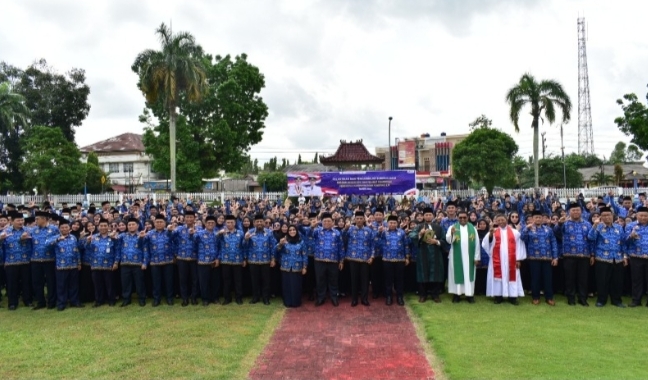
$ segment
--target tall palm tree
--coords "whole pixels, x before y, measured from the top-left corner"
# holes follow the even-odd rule
[[[602,171],[596,173],[591,176],[590,181],[594,184],[598,186],[607,185],[610,183],[614,182],[614,177],[611,175],[607,175]]]
[[[515,127],[515,131],[519,133],[519,116],[523,107],[528,104],[531,109],[533,136],[533,149],[535,184],[535,188],[539,187],[539,165],[538,161],[539,127],[540,120],[544,122],[545,118],[552,125],[556,119],[556,111],[561,111],[562,121],[566,123],[570,121],[571,102],[569,97],[566,93],[560,83],[553,80],[545,80],[538,82],[530,73],[525,73],[521,78],[518,84],[509,90],[506,96],[506,100],[510,107],[510,118]]]
[[[0,133],[5,136],[11,133],[15,128],[18,125],[26,126],[28,117],[30,111],[25,104],[25,98],[20,94],[13,92],[9,82],[2,82],[0,85]]]
[[[156,30],[161,46],[161,51],[145,50],[137,56],[132,66],[132,70],[139,75],[139,87],[149,104],[154,104],[160,99],[167,110],[169,117],[171,191],[176,192],[176,133],[177,107],[182,93],[190,102],[199,100],[206,86],[206,73],[202,61],[203,52],[201,47],[196,44],[194,36],[187,32],[180,32],[173,34],[171,28],[162,23]]]

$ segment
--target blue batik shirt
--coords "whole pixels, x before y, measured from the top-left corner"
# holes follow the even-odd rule
[[[588,233],[592,227],[590,223],[584,220],[578,221],[567,220],[563,225],[558,227],[562,229],[562,244],[563,248],[562,253],[562,257],[589,257],[591,254],[591,243],[588,239]]]
[[[558,259],[558,252],[556,239],[552,229],[550,227],[542,225],[538,226],[529,227],[525,227],[522,231],[521,238],[526,244],[527,254],[527,259],[532,260],[549,260]]]
[[[382,257],[383,253],[382,252],[381,238],[379,232],[379,227],[382,226],[386,229],[387,227],[387,223],[384,219],[381,223],[379,223],[375,221],[371,223],[369,227],[372,229],[374,238],[373,246],[374,248],[374,257]]]
[[[47,244],[51,238],[59,236],[59,232],[57,227],[53,225],[49,225],[45,227],[38,227],[27,228],[27,229],[32,237],[33,253],[32,251],[31,262],[50,262],[55,260],[55,255],[51,246]]]
[[[140,238],[138,233],[132,234],[127,232],[119,235],[116,242],[116,251],[117,249],[116,261],[122,265],[137,265],[135,266],[147,265],[150,259],[146,245],[146,238]]]
[[[85,244],[86,248],[86,253],[90,255],[91,270],[112,270],[116,257],[115,247],[116,241],[107,235],[105,237],[98,234],[97,235],[93,235],[91,240]]]
[[[76,237],[70,234],[60,241],[57,239],[62,235],[59,235],[49,238],[48,245],[53,248],[55,253],[56,267],[57,270],[77,269],[81,264],[81,260],[80,251],[78,245],[78,241]]]
[[[380,242],[383,254],[383,261],[394,262],[402,262],[410,256],[409,245],[409,239],[406,233],[401,229],[392,230],[386,230],[379,234],[380,236]]]
[[[218,257],[218,243],[217,230],[215,229],[211,231],[205,229],[196,232],[194,236],[194,241],[198,264],[205,265],[213,264]]]
[[[593,247],[595,258],[598,261],[613,263],[615,262],[619,262],[623,259],[624,255],[625,232],[621,226],[617,224],[612,224],[610,227],[603,224],[599,224],[598,226],[591,228],[588,234],[588,239],[593,243]]]
[[[648,225],[641,225],[636,222],[630,224],[626,227],[625,236],[627,250],[626,252],[628,256],[637,258],[648,259]],[[630,237],[633,231],[638,235],[638,238],[634,238]]]
[[[222,264],[238,265],[242,265],[245,258],[246,243],[244,238],[245,236],[242,231],[235,229],[232,231],[227,230],[218,236],[218,247],[219,259]]]
[[[281,260],[281,265],[280,269],[283,271],[292,272],[300,272],[308,267],[308,255],[307,255],[304,241],[300,240],[299,242],[293,243],[287,243],[282,246],[277,246],[277,251],[276,258]]]
[[[318,227],[309,231],[309,232],[313,237],[315,242],[314,261],[335,262],[337,263],[342,262],[345,256],[342,238],[340,232],[334,229],[325,229],[321,227]]]
[[[22,233],[29,232],[27,229],[23,228],[16,230],[12,227],[7,227],[4,231],[7,236],[2,243],[3,260],[0,260],[5,266],[14,265],[29,264],[33,248],[33,244],[32,239],[21,239]]]
[[[249,263],[254,264],[269,264],[274,257],[275,249],[277,242],[271,230],[263,229],[258,232],[256,228],[249,230],[249,232],[252,236],[248,239],[247,243],[246,258]]]
[[[150,266],[172,264],[174,259],[173,250],[173,239],[172,232],[167,230],[158,231],[156,230],[151,230],[147,235],[145,239],[146,243],[146,247],[150,260]]]
[[[194,226],[194,234],[190,234],[189,229],[185,224],[181,226],[177,227],[173,234],[176,258],[179,260],[189,261],[193,261],[197,260],[197,253],[194,242],[195,236],[198,232],[198,228]]]
[[[344,233],[348,242],[346,252],[346,259],[352,261],[365,262],[374,257],[374,242],[375,236],[374,232],[370,227],[364,226],[360,228],[354,225],[348,228]]]

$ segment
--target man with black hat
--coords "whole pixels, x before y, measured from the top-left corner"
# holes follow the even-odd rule
[[[448,292],[453,295],[453,303],[457,303],[461,301],[461,295],[465,295],[468,303],[474,303],[475,284],[476,268],[479,264],[481,259],[481,253],[478,233],[474,226],[468,222],[468,214],[464,211],[459,211],[458,216],[459,222],[450,228],[445,237],[447,243],[451,245],[449,260],[448,281]]]
[[[370,266],[373,260],[374,254],[374,233],[372,229],[366,226],[364,212],[360,211],[356,211],[354,215],[355,225],[350,226],[344,232],[348,241],[346,253],[346,260],[349,266],[351,278],[351,289],[352,299],[351,306],[354,307],[358,305],[358,287],[360,290],[360,297],[361,301],[364,306],[369,306],[368,295]]]
[[[384,219],[384,209],[380,208],[376,208],[373,215],[375,220],[370,225],[374,233],[374,259],[370,268],[371,287],[373,295],[373,299],[376,299],[383,295],[384,291],[384,284],[382,258],[382,247],[378,232],[380,227],[387,228],[387,223]]]
[[[22,287],[22,298],[25,306],[31,307],[32,303],[30,271],[30,257],[33,251],[31,234],[24,228],[24,217],[22,213],[14,211],[10,215],[12,225],[0,233],[0,241],[2,245],[3,260],[0,261],[4,263],[7,285],[7,290],[9,310],[16,310],[18,303],[18,296]]]
[[[573,202],[568,207],[569,219],[562,217],[554,230],[557,238],[561,237],[562,245],[562,255],[565,274],[565,293],[569,305],[573,306],[576,302],[576,293],[578,293],[578,303],[584,306],[589,306],[587,301],[588,293],[588,276],[590,268],[590,257],[591,253],[590,244],[587,238],[588,233],[592,227],[590,223],[582,218],[582,210],[580,204]]]
[[[154,229],[146,234],[146,245],[149,255],[151,272],[153,283],[153,307],[159,306],[161,302],[162,292],[163,286],[167,304],[172,307],[174,298],[173,279],[174,269],[173,264],[174,260],[173,247],[172,226],[167,227],[165,218],[161,215],[157,215],[154,222]]]
[[[36,226],[29,229],[32,240],[33,249],[31,257],[31,273],[34,295],[36,303],[34,310],[42,309],[47,306],[50,310],[56,307],[56,299],[57,295],[55,254],[48,243],[51,240],[59,236],[59,231],[57,227],[49,224],[49,219],[51,215],[48,212],[36,211]],[[46,302],[44,290],[45,286],[47,287],[47,304]]]
[[[416,262],[417,272],[417,279],[419,290],[419,302],[422,303],[426,301],[429,291],[436,302],[440,302],[439,296],[442,290],[444,279],[444,267],[443,252],[441,248],[442,232],[442,228],[434,219],[434,213],[432,209],[428,207],[423,210],[424,222],[417,227],[418,242],[416,242],[419,248]]]
[[[220,265],[216,260],[218,256],[218,238],[215,230],[216,222],[216,217],[210,215],[205,218],[205,229],[196,232],[194,236],[197,255],[197,267],[199,287],[203,306],[207,306],[213,301],[218,302],[218,289],[217,287],[220,282],[220,278],[213,278],[217,272],[213,272],[212,267]]]
[[[386,231],[383,227],[379,227],[379,233],[383,255],[383,265],[385,284],[386,305],[390,306],[392,303],[392,293],[395,289],[398,305],[403,306],[404,302],[403,294],[404,288],[404,270],[406,265],[409,265],[410,253],[408,236],[403,230],[398,228],[398,216],[390,215],[387,220],[389,225]]]
[[[114,282],[114,272],[118,267],[116,260],[115,240],[117,237],[117,231],[109,232],[109,222],[105,219],[100,219],[98,226],[99,233],[88,237],[85,245],[86,252],[90,257],[91,273],[95,291],[95,307],[101,306],[107,302],[110,306],[114,306],[116,302],[116,298]]]
[[[327,284],[333,306],[339,306],[338,295],[338,279],[339,271],[343,269],[343,261],[345,256],[342,238],[340,232],[334,229],[332,216],[329,212],[321,214],[322,227],[319,227],[316,220],[311,221],[311,225],[307,233],[314,238],[314,255],[316,278],[317,300],[315,305],[320,306],[324,304],[326,297]]]
[[[173,232],[174,240],[174,245],[176,248],[175,254],[178,271],[180,293],[182,300],[182,307],[187,306],[190,300],[193,305],[197,305],[198,285],[197,262],[197,253],[194,244],[194,237],[196,232],[196,228],[195,224],[196,218],[195,212],[187,210],[185,213],[185,224],[177,227]]]
[[[534,210],[529,224],[522,230],[520,239],[526,244],[527,258],[529,266],[531,278],[531,283],[532,303],[537,306],[540,301],[540,285],[544,283],[544,296],[547,304],[551,306],[555,305],[553,294],[552,266],[558,266],[558,252],[556,239],[552,229],[543,224],[543,216],[542,212],[538,210]]]
[[[243,293],[242,268],[246,266],[245,253],[245,236],[242,231],[236,229],[236,217],[233,215],[225,215],[225,222],[226,228],[222,229],[218,232],[218,259],[221,269],[221,274],[223,281],[223,292],[225,300],[231,300],[232,280],[234,283],[235,299],[238,304],[242,302]]]
[[[80,254],[76,237],[70,234],[70,222],[62,218],[59,222],[59,227],[60,235],[49,239],[47,244],[55,250],[56,260],[57,296],[57,307],[58,311],[63,311],[69,302],[71,307],[76,307],[80,308],[85,306],[79,300],[79,271],[81,268]]]
[[[119,235],[116,242],[116,262],[120,264],[122,295],[122,302],[121,307],[128,306],[131,302],[133,287],[133,283],[139,299],[139,306],[145,306],[146,302],[146,293],[144,277],[144,272],[150,259],[150,255],[146,245],[146,232],[142,231],[138,233],[139,225],[139,219],[132,218],[127,220],[127,232]]]
[[[606,305],[609,294],[612,305],[623,308],[625,306],[622,302],[621,294],[623,285],[623,277],[624,267],[628,264],[625,249],[625,239],[623,228],[617,224],[613,223],[613,215],[612,210],[608,207],[600,207],[600,217],[593,220],[593,225],[588,234],[588,239],[593,245],[594,256],[589,260],[593,266],[596,262],[595,269],[597,296],[597,300],[596,307],[602,307]]]
[[[641,306],[641,302],[646,290],[645,284],[648,279],[648,208],[643,206],[637,207],[637,222],[629,224],[626,228],[627,254],[630,258],[630,264],[632,288],[632,301],[629,305],[629,307]]]
[[[274,252],[277,242],[271,230],[264,228],[264,218],[262,214],[256,214],[254,218],[254,229],[250,229],[245,235],[246,253],[246,259],[250,266],[250,272],[251,276],[253,297],[250,303],[255,305],[262,297],[264,305],[270,305],[270,268],[275,266],[275,257]]]
[[[307,271],[303,283],[303,292],[308,295],[308,300],[312,301],[315,297],[315,284],[314,253],[315,247],[314,238],[308,234],[309,225],[314,220],[316,223],[318,214],[315,212],[308,213],[308,218],[304,218],[299,230],[305,244],[306,251],[308,256],[308,262]]]

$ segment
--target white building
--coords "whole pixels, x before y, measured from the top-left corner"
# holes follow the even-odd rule
[[[152,171],[151,166],[152,159],[146,155],[141,135],[130,133],[127,133],[81,148],[82,160],[87,161],[88,153],[93,152],[97,154],[100,167],[104,172],[108,174],[108,183],[105,185],[112,187],[114,191],[121,192],[132,193],[144,190],[144,183],[160,179],[160,176]]]

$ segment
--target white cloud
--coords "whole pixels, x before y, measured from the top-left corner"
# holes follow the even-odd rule
[[[91,91],[91,113],[77,133],[78,144],[83,146],[119,133],[142,130],[137,118],[144,104],[130,66],[138,51],[159,46],[153,31],[160,23],[172,20],[174,30],[191,31],[209,54],[245,54],[265,74],[267,86],[262,95],[271,109],[263,142],[251,150],[263,162],[281,148],[310,159],[314,151],[332,152],[341,140],[363,139],[370,149],[387,141],[387,116],[393,116],[392,137],[414,136],[427,131],[431,134],[468,132],[468,123],[483,112],[505,131],[513,134],[504,95],[527,70],[540,79],[551,78],[563,83],[574,104],[571,122],[565,127],[565,144],[567,152],[577,150],[577,15],[585,14],[589,28],[588,52],[594,137],[597,154],[608,155],[618,140],[630,140],[619,132],[612,120],[621,113],[614,101],[627,92],[636,92],[643,100],[648,79],[643,69],[648,66],[648,49],[643,30],[648,3],[640,1],[564,0],[542,1],[479,0],[451,1],[288,1],[145,1],[25,1],[3,4],[3,21],[0,25],[0,49],[4,61],[23,67],[42,56],[61,72],[74,67],[85,68]],[[523,155],[531,154],[532,139],[528,116],[521,119],[521,133],[516,137]],[[548,153],[559,153],[560,139],[557,127],[542,126],[547,132]]]

